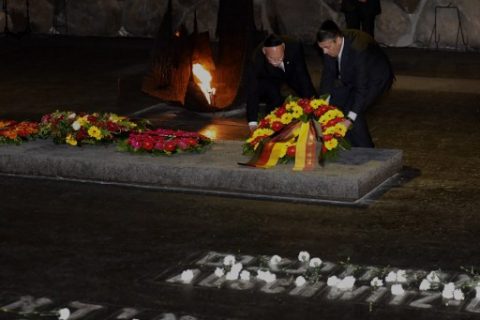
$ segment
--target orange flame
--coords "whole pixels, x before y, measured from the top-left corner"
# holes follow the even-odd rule
[[[215,94],[216,89],[211,87],[212,76],[208,70],[204,68],[201,64],[198,63],[194,63],[192,67],[192,71],[197,81],[195,81],[200,88],[207,100],[210,105],[212,104],[212,98]]]

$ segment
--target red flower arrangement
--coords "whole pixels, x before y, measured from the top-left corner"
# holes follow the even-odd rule
[[[190,132],[179,130],[161,129],[152,130],[140,133],[131,133],[128,139],[120,142],[118,146],[120,151],[127,151],[137,153],[148,153],[156,155],[169,155],[182,152],[199,152],[203,151],[205,147],[211,144],[212,140],[205,136],[195,132]]]
[[[30,140],[36,137],[39,132],[39,127],[37,123],[25,121],[19,122],[8,120],[4,121],[0,119],[0,144],[19,144],[26,140]]]

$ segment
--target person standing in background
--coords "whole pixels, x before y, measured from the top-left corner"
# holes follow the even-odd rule
[[[380,0],[342,0],[341,7],[341,11],[344,12],[346,23],[348,29],[356,29],[361,30],[369,34],[374,37],[375,22],[376,16],[380,14],[381,12]]]

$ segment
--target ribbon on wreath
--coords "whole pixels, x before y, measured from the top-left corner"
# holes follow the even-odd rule
[[[317,127],[314,120],[306,122],[297,121],[290,124],[274,135],[261,141],[255,151],[254,155],[250,161],[246,163],[239,163],[243,165],[260,168],[270,168],[275,166],[281,157],[286,144],[294,137],[297,130],[299,131],[296,145],[295,162],[293,171],[306,171],[313,170],[320,159],[317,160],[317,142],[320,138]]]

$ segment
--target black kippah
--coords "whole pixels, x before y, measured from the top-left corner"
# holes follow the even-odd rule
[[[275,47],[283,44],[284,42],[284,40],[282,38],[275,34],[270,34],[263,42],[263,46],[266,47]]]
[[[330,20],[325,20],[327,21],[323,22],[318,32],[317,33],[317,40],[318,42],[322,42],[329,39],[334,39],[338,36],[342,36],[342,32],[338,26],[334,21]]]

